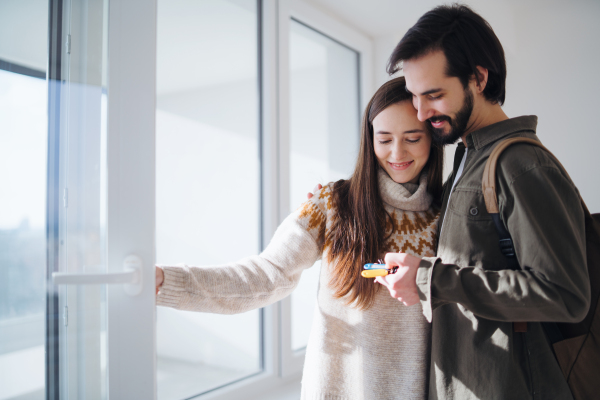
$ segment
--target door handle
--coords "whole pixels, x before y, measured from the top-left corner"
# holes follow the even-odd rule
[[[135,255],[128,255],[123,262],[123,272],[95,274],[89,273],[78,273],[56,272],[52,272],[52,280],[55,285],[70,284],[75,285],[98,284],[125,284],[124,288],[127,294],[134,296],[142,292],[142,261],[140,257]]]

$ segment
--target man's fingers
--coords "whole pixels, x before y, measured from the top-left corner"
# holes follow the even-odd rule
[[[388,268],[396,266],[402,266],[404,262],[406,255],[405,253],[387,253],[384,258],[385,263]]]
[[[405,306],[409,307],[414,305],[418,303],[418,301],[410,300],[412,301],[403,301],[400,299],[399,299]]]
[[[379,283],[385,286],[385,287],[389,287],[388,284],[388,282],[381,276],[377,276],[374,280]]]
[[[421,258],[405,253],[387,253],[385,256],[385,262],[388,269],[395,266],[411,268],[418,268],[421,261]]]
[[[401,296],[396,298],[406,306],[410,307],[411,306],[419,303],[420,301],[418,297],[419,296],[415,296],[408,294],[410,295],[408,295],[404,297]]]
[[[313,190],[313,192],[310,192],[307,193],[307,198],[310,199],[315,195],[312,193],[317,191],[323,188],[321,184],[317,184]]]

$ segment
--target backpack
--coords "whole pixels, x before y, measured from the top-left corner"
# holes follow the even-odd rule
[[[600,214],[591,214],[581,198],[581,202],[585,217],[586,248],[588,273],[591,286],[591,298],[590,307],[585,318],[580,323],[562,323],[546,322],[542,323],[553,349],[558,363],[575,399],[580,400],[595,398],[600,395],[600,236]],[[484,198],[487,210],[494,222],[500,238],[500,247],[502,252],[507,258],[510,268],[520,269],[515,254],[513,243],[509,233],[500,219],[495,185],[496,181],[496,164],[501,153],[509,146],[516,143],[526,143],[540,147],[546,151],[556,159],[540,142],[527,138],[519,137],[502,140],[493,150],[485,166],[482,184]],[[514,322],[513,326],[514,332],[527,332],[527,322]]]

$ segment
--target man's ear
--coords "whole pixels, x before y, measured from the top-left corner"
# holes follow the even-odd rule
[[[475,84],[476,93],[482,93],[484,90],[487,84],[488,76],[489,72],[488,69],[484,68],[480,66],[476,66],[476,71],[477,77],[473,76],[473,80]]]

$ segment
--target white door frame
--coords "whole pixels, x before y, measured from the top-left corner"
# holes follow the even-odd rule
[[[108,199],[107,204],[108,272],[119,272],[123,270],[123,260],[130,254],[137,254],[143,261],[142,271],[143,289],[139,295],[131,296],[126,293],[122,285],[108,285],[108,375],[110,399],[156,399],[155,246],[155,114],[157,5],[155,0],[111,0],[109,4],[108,45],[108,130],[107,159]]]

